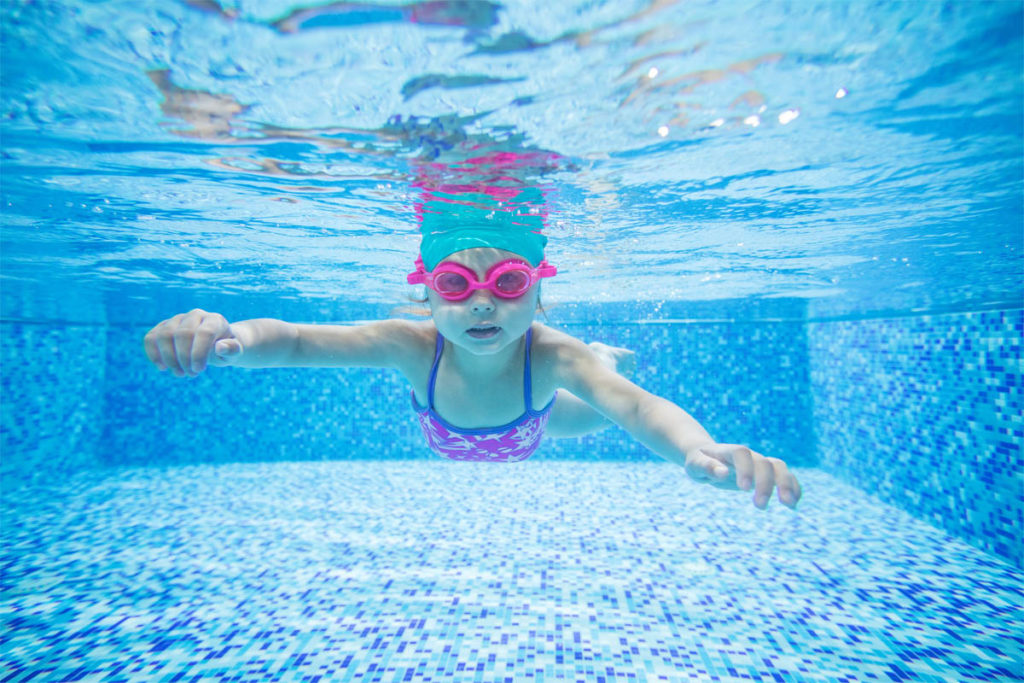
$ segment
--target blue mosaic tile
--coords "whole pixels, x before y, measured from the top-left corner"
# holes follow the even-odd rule
[[[645,389],[675,402],[696,417],[720,441],[748,444],[765,455],[781,458],[797,466],[817,465],[808,372],[806,330],[802,322],[769,322],[754,324],[722,322],[696,322],[683,324],[608,325],[574,325],[564,328],[578,338],[634,349],[637,354],[637,370],[634,380]],[[630,437],[621,431],[616,438],[608,439],[606,434],[550,443],[545,451],[555,457],[570,459],[582,458],[621,459],[627,454],[635,460],[661,460],[638,445],[630,444],[631,450],[622,449],[622,440]]]
[[[808,324],[814,421],[822,467],[883,499],[1020,566],[1024,561],[1024,409],[1024,363],[1021,352],[1024,312],[1013,311]]]
[[[197,379],[183,380],[156,372],[140,352],[144,328],[113,328],[107,341],[108,362],[119,369],[105,380],[105,427],[100,452],[105,464],[171,464],[279,460],[394,458],[433,459],[434,455],[426,448],[410,406],[408,385],[398,373],[373,369],[214,369]],[[580,338],[635,349],[638,355],[636,381],[642,386],[683,406],[723,441],[747,443],[762,452],[802,466],[815,464],[805,336],[802,324],[731,325],[725,322],[689,325],[560,326]],[[616,428],[597,436],[546,442],[535,457],[571,459],[661,460],[630,440],[624,448],[625,433]],[[204,448],[193,448],[197,433],[203,435]],[[389,437],[367,441],[363,436],[385,434]]]
[[[1024,479],[1021,351],[1022,313],[1010,311],[879,320],[808,323],[569,324],[562,327],[578,336],[638,350],[637,383],[684,406],[720,438],[741,442],[797,465],[823,464],[827,469],[863,489],[1020,566],[1024,558]],[[407,385],[396,373],[373,370],[274,369],[266,370],[217,369],[197,380],[179,380],[154,372],[141,354],[142,327],[58,327],[9,323],[0,325],[3,347],[2,441],[0,445],[0,484],[4,490],[95,466],[176,464],[280,460],[435,459],[425,448],[409,408]],[[597,436],[545,442],[536,459],[661,462],[614,427]],[[364,437],[386,433],[387,439]]]
[[[98,465],[97,448],[102,432],[104,379],[106,372],[106,329],[97,326],[74,328],[3,322],[0,326],[0,469],[0,488],[8,489]]]
[[[1009,681],[1021,679],[1023,572],[818,470],[800,470],[805,496],[797,513],[776,505],[759,513],[744,495],[691,484],[680,468],[666,463],[528,461],[514,466],[420,461],[355,461],[97,469],[42,488],[24,487],[3,499],[1,681],[514,681]]]

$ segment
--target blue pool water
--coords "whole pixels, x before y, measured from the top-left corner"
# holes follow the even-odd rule
[[[1019,2],[488,2],[331,3],[14,1],[1,6],[0,423],[0,681],[1024,681],[1024,432],[1021,343],[1024,332],[1024,13]],[[615,428],[583,439],[547,440],[532,459],[510,467],[444,462],[424,448],[401,377],[372,369],[214,370],[192,381],[157,373],[143,357],[140,338],[156,321],[198,306],[235,320],[266,315],[301,322],[346,323],[414,314],[404,280],[417,250],[416,207],[431,189],[478,186],[538,189],[557,278],[544,282],[545,323],[580,337],[635,349],[638,384],[687,408],[720,440],[746,443],[792,464],[805,488],[799,509],[754,510],[747,495],[702,488]]]

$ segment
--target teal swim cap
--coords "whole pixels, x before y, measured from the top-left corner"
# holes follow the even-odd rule
[[[543,234],[543,193],[537,188],[525,188],[520,190],[489,193],[476,192],[450,194],[434,191],[421,207],[421,255],[425,268],[429,271],[450,255],[461,250],[480,247],[496,248],[512,252],[522,257],[535,267],[543,260],[547,239]],[[506,195],[499,200],[494,194]]]

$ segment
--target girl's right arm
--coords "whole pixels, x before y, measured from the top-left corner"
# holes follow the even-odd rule
[[[314,367],[396,367],[402,369],[415,352],[418,338],[424,335],[413,322],[389,320],[354,326],[316,325],[295,324],[273,319],[257,319],[230,323],[220,314],[195,309],[161,322],[145,335],[144,345],[148,358],[161,370],[169,370],[177,376],[196,376],[210,365],[247,367],[251,368],[295,366]]]

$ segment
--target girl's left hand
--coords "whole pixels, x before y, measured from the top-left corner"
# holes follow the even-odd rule
[[[754,490],[754,505],[761,509],[766,508],[773,490],[777,488],[779,500],[788,507],[795,508],[801,496],[801,485],[782,460],[775,458],[768,458],[741,445],[715,443],[692,450],[686,455],[685,468],[690,478],[703,483],[709,483],[720,488],[736,490]]]

